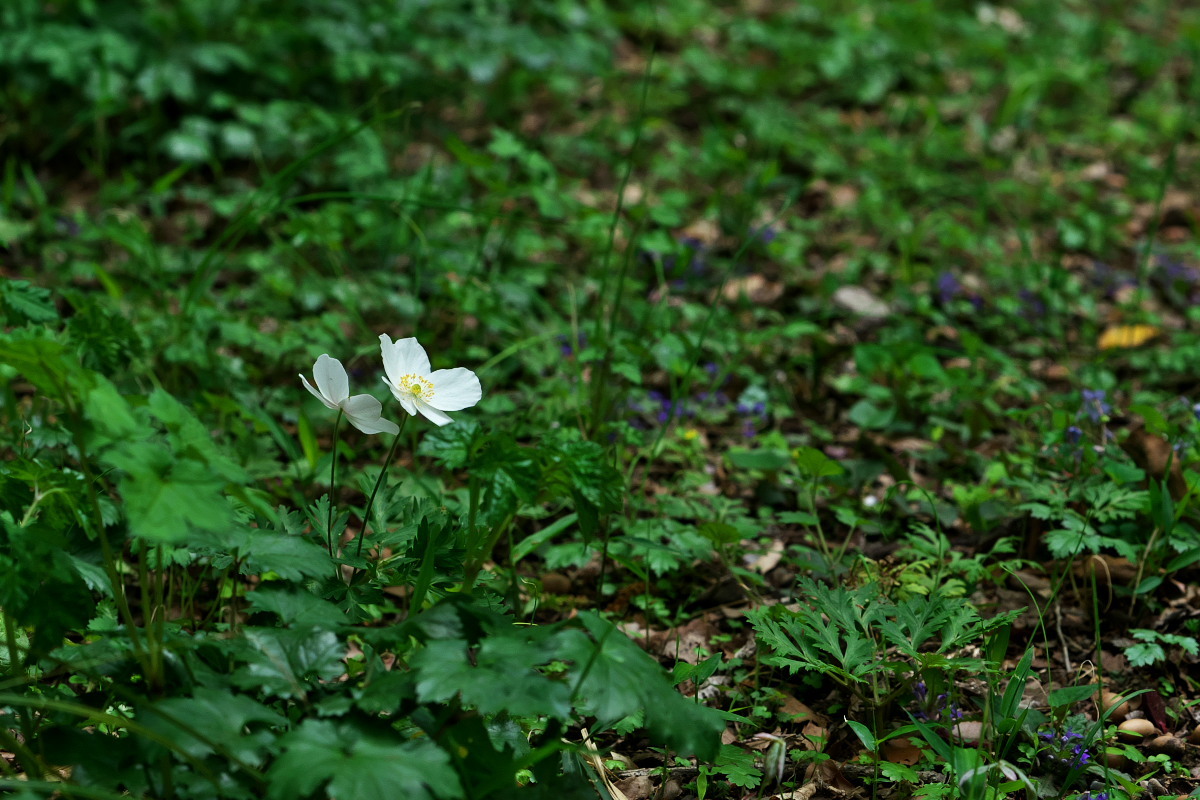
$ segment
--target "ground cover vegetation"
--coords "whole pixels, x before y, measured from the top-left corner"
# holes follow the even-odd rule
[[[0,7],[0,628],[0,788],[20,798],[801,798],[1106,798],[1195,795],[1200,767],[1200,533],[1195,505],[1200,424],[1200,265],[1197,115],[1200,8],[1193,3],[868,1],[460,2],[149,0],[139,4],[10,0]]]

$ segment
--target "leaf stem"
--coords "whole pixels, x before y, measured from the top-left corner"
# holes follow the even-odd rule
[[[400,429],[396,435],[378,476],[364,511],[362,528],[359,534],[356,556],[361,556],[362,549],[370,522],[370,514],[374,504],[376,496],[380,489],[387,471],[388,466],[392,460],[401,438],[408,416],[403,416],[399,424]]]
[[[327,523],[327,548],[330,556],[334,556],[333,531],[334,505],[334,497],[336,482],[336,471],[338,444],[338,432],[343,414],[343,409],[339,408],[338,414],[335,423],[334,433],[331,448],[331,469]]]

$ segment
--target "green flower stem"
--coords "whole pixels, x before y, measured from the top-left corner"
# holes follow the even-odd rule
[[[335,422],[331,454],[331,469],[327,526],[327,548],[331,558],[334,554],[333,532],[334,506],[334,495],[336,483],[336,474],[338,434],[341,420],[344,412],[340,407]]]
[[[391,462],[401,439],[408,416],[403,416],[399,424],[400,429],[396,435],[386,458],[382,466],[367,504],[364,510],[362,528],[359,534],[356,556],[361,556],[362,549],[370,522],[370,516],[376,496],[380,489],[387,471],[388,466]]]

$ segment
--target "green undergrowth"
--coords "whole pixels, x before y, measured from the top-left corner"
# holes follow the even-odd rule
[[[1100,688],[1141,704],[1134,714],[1181,742],[1195,722],[1196,580],[1200,248],[1196,240],[1198,11],[1172,3],[617,3],[147,2],[136,10],[98,2],[13,0],[0,9],[0,453],[0,774],[15,797],[632,797],[643,766],[658,796],[735,798],[852,785],[879,797],[1131,797],[1145,788],[1189,794],[1190,750],[1118,737]],[[421,341],[432,363],[392,376],[379,337]],[[481,398],[444,390],[450,368],[478,375]],[[347,391],[322,383],[323,354],[338,360]]]

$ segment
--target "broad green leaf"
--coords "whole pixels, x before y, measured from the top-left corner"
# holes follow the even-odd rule
[[[324,788],[323,796],[348,800],[363,798],[392,798],[408,800],[454,799],[463,797],[462,787],[446,753],[428,740],[404,740],[387,731],[366,731],[357,725],[310,718],[281,740],[284,750],[268,772],[267,800],[296,800]]]
[[[102,457],[103,461],[124,472],[118,483],[133,534],[152,542],[181,542],[193,528],[211,531],[221,530],[233,522],[230,507],[222,492],[225,481],[213,475],[207,464],[190,459],[175,460],[162,444],[151,442],[133,442],[116,446]]]
[[[139,711],[138,718],[141,723],[173,740],[183,751],[196,758],[203,758],[217,751],[252,765],[261,764],[266,749],[275,739],[275,733],[260,728],[286,726],[286,718],[249,697],[215,689],[201,687],[196,689],[192,697],[168,698]],[[261,730],[249,731],[252,723],[257,723]]]
[[[874,754],[878,749],[878,743],[875,737],[867,727],[859,722],[847,719],[846,723],[851,729],[866,749]]]
[[[267,528],[254,528],[230,522],[228,527],[216,533],[197,535],[197,541],[239,558],[243,575],[273,572],[285,580],[298,581],[307,578],[327,576],[333,574],[334,564],[325,548],[299,535],[293,535]]]
[[[578,695],[588,710],[603,721],[612,722],[640,710],[645,711],[646,727],[653,737],[682,754],[693,754],[704,760],[712,760],[720,750],[720,736],[725,726],[719,715],[676,693],[662,667],[610,623],[593,611],[579,614],[578,620],[593,638],[586,637],[578,630],[564,629],[558,638],[560,644],[559,657],[573,661],[576,667],[571,677],[577,681]]]
[[[1054,690],[1049,693],[1048,700],[1049,706],[1054,709],[1063,708],[1088,699],[1098,691],[1100,684],[1087,684],[1083,685],[1066,687]]]
[[[345,649],[333,632],[316,629],[305,630],[252,628],[245,631],[244,637],[245,645],[239,657],[248,663],[234,674],[233,681],[240,686],[284,698],[302,698],[317,681],[334,679],[343,674]]]
[[[745,449],[732,449],[727,453],[727,457],[731,464],[742,469],[754,469],[771,472],[780,470],[787,466],[791,461],[789,454],[784,450],[762,449],[751,450]]]
[[[467,642],[460,640],[432,641],[410,659],[410,665],[418,672],[417,689],[420,697],[427,702],[444,702],[460,694],[463,702],[488,715],[504,712],[523,717],[551,716],[564,721],[571,720],[571,690],[568,684],[541,673],[538,668],[555,659],[555,644],[542,632],[533,635],[514,627],[493,632],[483,640],[473,658],[469,658]]]
[[[819,450],[809,447],[803,447],[794,451],[793,455],[796,465],[802,474],[814,478],[830,477],[842,474],[844,470],[839,463],[831,459]]]
[[[256,611],[272,613],[278,616],[281,622],[289,627],[330,629],[347,624],[348,620],[345,613],[335,605],[301,588],[261,585],[247,595],[248,604]]]

